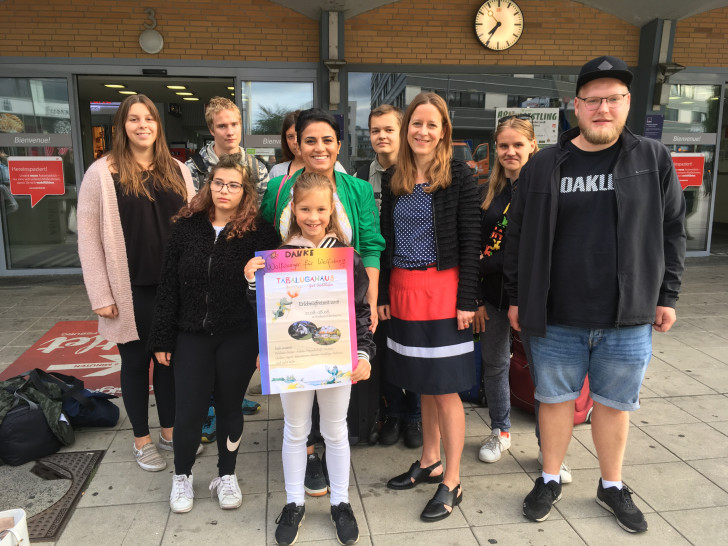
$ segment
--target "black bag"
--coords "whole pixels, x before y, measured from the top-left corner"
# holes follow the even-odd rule
[[[481,348],[481,341],[476,341],[474,344],[474,351],[475,373],[473,386],[469,390],[463,391],[459,393],[461,400],[477,404],[481,406],[487,406],[487,402],[485,394],[482,357]]]
[[[55,453],[62,447],[61,443],[49,426],[44,413],[40,406],[19,392],[13,393],[15,402],[0,424],[0,459],[6,463],[15,466]]]
[[[39,369],[35,369],[28,374],[36,387],[42,389],[49,384],[56,384],[62,391],[62,404],[63,410],[74,427],[112,427],[116,425],[119,419],[120,411],[118,407],[109,400],[118,397],[97,391],[85,390],[83,381],[75,377],[54,372],[49,373]]]

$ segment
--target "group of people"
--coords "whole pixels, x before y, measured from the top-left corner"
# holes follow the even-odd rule
[[[378,106],[369,117],[370,137],[377,157],[355,177],[345,173],[337,160],[341,145],[338,122],[330,113],[316,108],[288,114],[281,132],[286,159],[269,177],[239,146],[240,113],[233,103],[210,102],[208,122],[216,142],[205,150],[208,162],[195,173],[169,155],[156,106],[142,94],[127,98],[116,113],[112,151],[92,164],[83,180],[78,205],[79,251],[89,298],[103,336],[118,344],[121,356],[123,400],[134,432],[134,453],[141,468],[160,471],[166,465],[150,435],[147,416],[149,362],[154,362],[154,386],[160,423],[159,448],[175,451],[170,507],[174,513],[189,512],[194,502],[192,469],[212,396],[217,420],[218,474],[209,484],[223,509],[238,508],[243,500],[234,466],[243,431],[243,398],[256,365],[255,272],[265,264],[254,252],[278,248],[354,247],[354,293],[358,360],[351,377],[355,383],[370,379],[375,356],[382,369],[386,416],[379,438],[391,445],[403,434],[408,447],[421,447],[421,457],[386,485],[401,491],[422,484],[438,485],[419,516],[427,523],[447,518],[464,497],[459,468],[465,440],[465,414],[458,394],[475,383],[473,333],[481,333],[484,379],[492,430],[480,446],[479,459],[493,464],[511,447],[509,369],[511,329],[520,331],[531,366],[539,410],[537,427],[543,471],[523,503],[524,517],[543,522],[571,477],[564,460],[572,430],[574,402],[588,373],[593,406],[592,431],[601,469],[596,498],[628,532],[644,532],[648,525],[620,478],[631,410],[639,408],[638,393],[651,353],[651,330],[667,331],[673,323],[685,252],[684,199],[666,148],[626,129],[632,75],[622,60],[604,55],[585,64],[579,74],[574,105],[579,127],[563,134],[558,145],[539,151],[531,118],[522,114],[498,120],[494,136],[497,160],[487,184],[478,188],[468,165],[452,158],[452,124],[445,101],[435,93],[419,93],[404,112],[390,106]],[[339,543],[355,544],[360,532],[348,498],[350,455],[346,418],[352,391],[362,386],[347,384],[326,389],[281,393],[284,421],[282,456],[287,501],[275,523],[277,544],[294,544],[305,515],[305,494],[331,494],[331,516]],[[309,488],[307,468],[315,457],[310,434],[317,425],[326,445],[322,488]]]

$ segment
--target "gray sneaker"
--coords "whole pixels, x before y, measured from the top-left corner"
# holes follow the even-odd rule
[[[160,431],[158,443],[159,448],[168,451],[174,451],[173,440],[168,440],[164,439]],[[196,456],[200,454],[203,450],[202,444],[199,444],[196,452]]]
[[[167,464],[165,460],[160,454],[152,442],[145,444],[141,449],[137,449],[133,444],[133,451],[138,465],[144,470],[153,472],[165,470]]]

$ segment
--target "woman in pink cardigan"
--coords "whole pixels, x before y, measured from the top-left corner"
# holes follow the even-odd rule
[[[108,340],[117,343],[122,362],[121,373],[122,398],[134,433],[133,451],[140,468],[149,471],[162,471],[167,465],[152,441],[148,424],[149,366],[154,357],[147,344],[151,326],[154,302],[161,274],[164,251],[171,227],[171,219],[195,194],[189,169],[170,155],[158,111],[147,96],[139,94],[130,96],[122,102],[115,116],[111,151],[93,163],[83,178],[78,200],[78,229],[79,251],[86,288],[92,308],[99,317],[99,333]],[[154,360],[153,383],[160,423],[159,448],[173,450],[172,436],[175,414],[174,378],[172,369]]]

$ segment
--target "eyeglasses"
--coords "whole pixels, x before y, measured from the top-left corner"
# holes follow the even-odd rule
[[[588,97],[584,98],[576,96],[576,98],[583,102],[587,110],[594,111],[600,108],[602,101],[605,101],[609,109],[615,109],[620,107],[623,103],[625,98],[629,93],[623,94],[614,94],[604,98],[596,97]]]
[[[210,182],[210,186],[212,191],[218,192],[222,191],[223,187],[227,187],[228,192],[232,194],[236,194],[240,192],[243,186],[241,184],[233,182],[229,183],[224,183],[219,180],[215,179]]]
[[[530,122],[533,125],[533,118],[531,114],[517,114],[515,115],[511,115],[503,117],[498,119],[498,125],[499,125],[511,119],[517,119]]]

